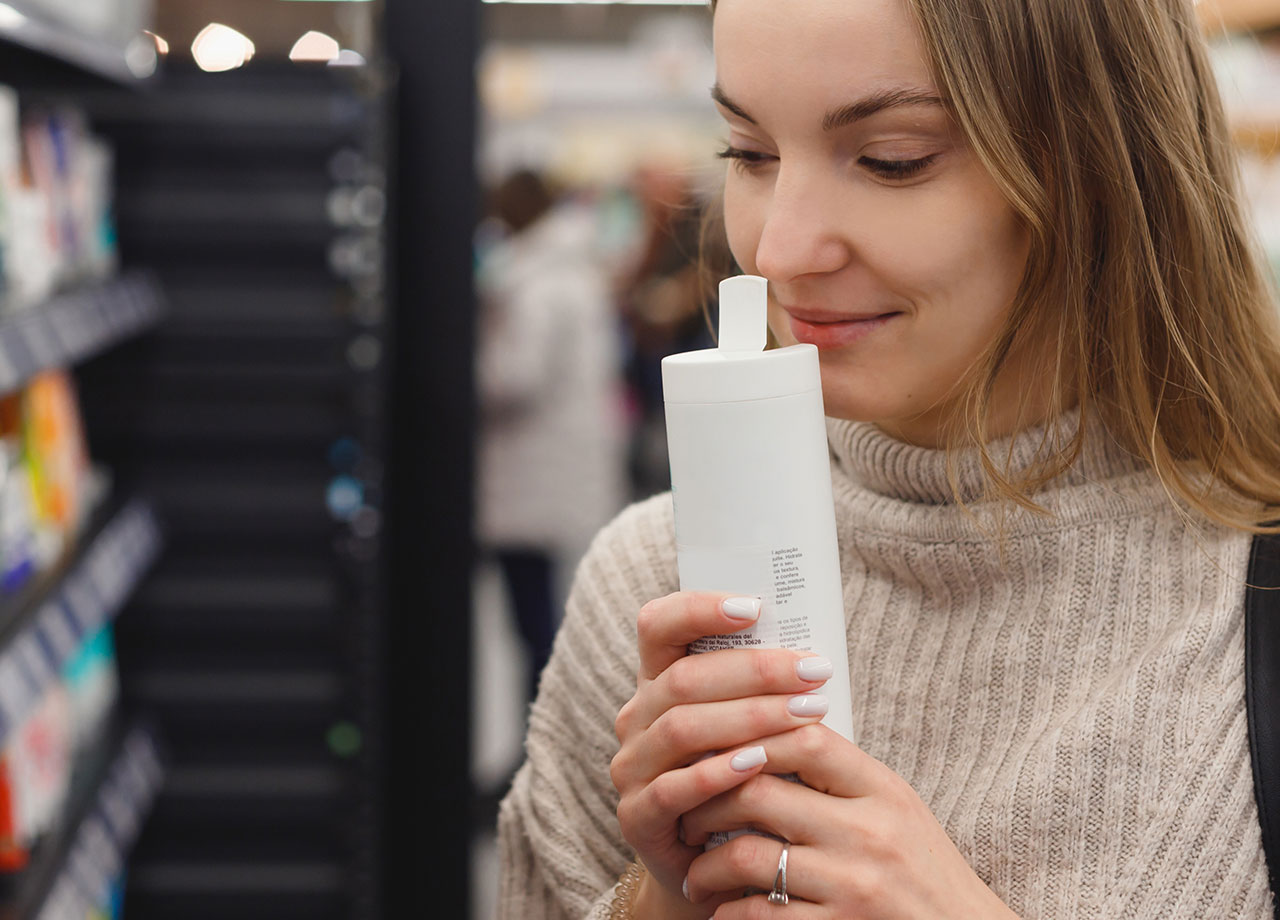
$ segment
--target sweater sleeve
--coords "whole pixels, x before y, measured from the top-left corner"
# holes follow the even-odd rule
[[[578,570],[558,636],[531,712],[525,760],[499,813],[500,882],[498,920],[569,920],[605,916],[615,883],[635,856],[622,838],[616,820],[617,794],[608,775],[611,760],[619,747],[612,727],[618,710],[634,693],[638,661],[635,643],[635,618],[640,605],[677,589],[670,495],[661,495],[627,509],[596,538]]]

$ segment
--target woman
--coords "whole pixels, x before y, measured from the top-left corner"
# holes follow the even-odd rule
[[[1244,718],[1242,596],[1251,533],[1280,505],[1280,352],[1272,305],[1243,228],[1226,130],[1189,0],[721,0],[715,12],[716,102],[730,129],[724,215],[737,264],[771,281],[770,325],[780,342],[811,341],[820,348],[844,584],[856,747],[818,724],[821,706],[790,703],[821,688],[826,662],[784,651],[734,650],[684,658],[689,640],[748,626],[757,609],[744,599],[677,592],[669,499],[632,507],[600,535],[583,567],[531,720],[527,760],[502,811],[503,917],[932,918],[1263,918],[1271,905],[1253,795]],[[756,827],[786,840],[749,834],[703,853],[709,830]],[[789,905],[767,903],[785,851]]]

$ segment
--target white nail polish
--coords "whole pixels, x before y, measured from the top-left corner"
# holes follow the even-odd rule
[[[829,659],[822,657],[807,657],[796,662],[796,674],[804,681],[824,681],[830,679],[833,675],[833,664]]]
[[[761,599],[752,597],[731,597],[722,602],[722,611],[731,618],[741,620],[754,621],[759,615],[761,607]]]
[[[686,900],[691,900],[689,893],[688,877],[686,876],[682,883],[682,893]]]
[[[756,746],[741,751],[732,758],[730,764],[733,770],[744,772],[765,763],[767,759],[764,746]]]
[[[822,716],[826,714],[829,708],[829,701],[825,695],[813,693],[814,694],[805,694],[793,697],[787,702],[787,709],[794,716],[803,717]]]

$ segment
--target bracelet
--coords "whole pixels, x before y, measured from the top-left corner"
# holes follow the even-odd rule
[[[644,866],[637,860],[630,865],[617,884],[607,920],[632,920],[632,904],[635,896],[645,872]]]

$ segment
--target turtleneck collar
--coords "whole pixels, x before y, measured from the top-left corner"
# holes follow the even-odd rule
[[[947,477],[947,451],[914,446],[895,439],[873,424],[827,418],[828,439],[838,469],[863,488],[883,497],[918,504],[952,504],[957,497]],[[1068,444],[1079,423],[1079,412],[1073,409],[1052,421],[992,442],[987,449],[993,461],[1013,476],[1032,469],[1045,445]],[[1089,423],[1083,451],[1073,466],[1049,485],[1056,488],[1101,481],[1139,469],[1142,463],[1118,445],[1099,422]],[[955,465],[959,499],[972,503],[982,498],[986,482],[978,450],[972,448],[956,452]]]

